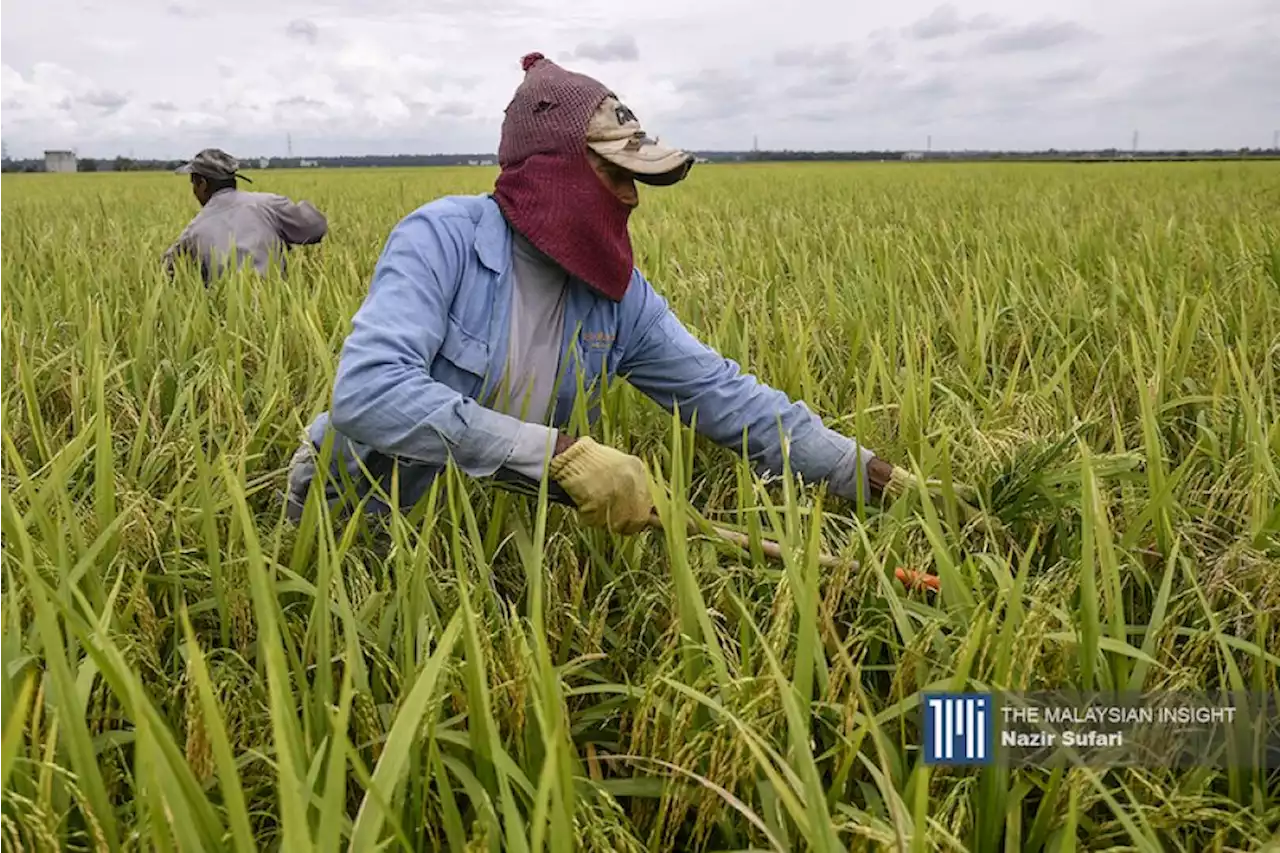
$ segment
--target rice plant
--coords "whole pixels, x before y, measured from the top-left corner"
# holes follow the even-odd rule
[[[889,506],[850,506],[788,476],[769,483],[622,383],[604,390],[593,434],[650,461],[663,527],[624,539],[586,528],[544,496],[512,495],[449,471],[414,510],[380,521],[336,517],[315,500],[292,526],[275,499],[303,426],[326,406],[340,346],[389,228],[409,210],[439,195],[487,190],[491,169],[287,171],[255,173],[255,186],[313,200],[330,216],[330,238],[293,258],[289,277],[166,280],[156,259],[192,213],[188,184],[165,174],[6,175],[3,179],[3,636],[3,840],[13,850],[839,851],[1263,850],[1280,830],[1280,771],[1257,769],[936,769],[920,757],[919,694],[928,689],[1280,690],[1280,170],[1272,163],[1196,164],[745,165],[701,167],[678,189],[645,194],[632,228],[638,264],[695,334],[758,377],[804,400],[831,424],[941,485],[937,502],[910,493]],[[684,532],[693,517],[746,534],[745,548]],[[939,594],[905,588],[893,579],[899,565],[937,574]],[[984,509],[990,524],[970,523],[958,510],[957,489]]]

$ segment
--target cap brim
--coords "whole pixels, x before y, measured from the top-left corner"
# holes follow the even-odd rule
[[[198,174],[208,179],[212,179],[208,175],[195,171],[192,163],[188,162],[174,170],[174,174]],[[232,177],[249,183],[253,183],[252,179],[242,173],[236,172]]]
[[[686,151],[663,145],[650,140],[637,147],[633,145],[633,139],[625,139],[589,142],[590,148],[612,164],[630,173],[638,182],[658,186],[669,186],[683,179],[694,163],[694,155]]]

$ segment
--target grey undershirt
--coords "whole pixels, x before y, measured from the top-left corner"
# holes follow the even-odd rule
[[[523,236],[513,232],[514,280],[506,370],[497,395],[491,404],[496,409],[526,422],[504,466],[534,479],[541,479],[558,431],[544,425],[551,408],[562,348],[568,277],[561,267],[537,249]]]

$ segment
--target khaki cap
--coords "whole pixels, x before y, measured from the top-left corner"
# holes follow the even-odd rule
[[[632,174],[637,181],[652,185],[664,186],[673,184],[686,177],[694,162],[694,155],[689,152],[661,144],[647,135],[634,113],[614,96],[610,95],[603,100],[590,119],[587,130],[587,144],[595,152],[608,161]]]
[[[176,169],[175,174],[196,174],[214,180],[225,180],[236,178],[252,183],[251,179],[239,173],[239,162],[229,154],[221,149],[209,148],[198,152],[192,160]]]

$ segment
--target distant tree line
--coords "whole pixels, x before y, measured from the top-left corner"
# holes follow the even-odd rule
[[[144,171],[175,170],[185,161],[180,160],[157,160],[135,159],[120,156],[113,158],[77,158],[77,172]],[[42,172],[46,171],[44,158],[13,159],[5,158],[2,163],[3,172]]]
[[[712,161],[746,161],[769,162],[810,161],[887,161],[908,159],[916,161],[1098,161],[1125,160],[1193,160],[1216,159],[1280,159],[1280,149],[1251,148],[1199,150],[1186,149],[1130,151],[1114,148],[1090,150],[1002,151],[994,150],[927,151],[913,150],[858,151],[786,151],[710,152],[698,155]]]
[[[269,158],[247,157],[240,159],[242,169],[248,171],[260,169],[264,160],[269,169],[360,167],[458,166],[469,165],[496,165],[498,159],[492,154],[434,154],[430,155],[373,155],[326,157],[273,157]],[[77,162],[77,172],[131,171],[171,171],[184,164],[184,160],[137,159],[122,157],[109,158],[80,158]],[[4,158],[3,172],[45,172],[45,158],[12,159]]]
[[[138,160],[124,157],[117,157],[113,159],[82,158],[77,160],[77,171],[82,172],[115,171],[119,172],[132,171],[149,171],[166,170],[171,171],[179,167],[184,161],[179,160],[165,161]]]
[[[1144,160],[1280,159],[1280,149],[1249,148],[1200,150],[1187,149],[1130,151],[1114,148],[1092,150],[998,151],[931,151],[889,150],[865,151],[810,151],[770,150],[693,152],[703,162],[786,162],[899,161],[1039,161],[1104,162],[1122,160]],[[269,169],[315,168],[343,168],[496,165],[498,159],[492,154],[402,154],[323,157],[306,158],[300,157],[242,158],[242,168],[251,171],[262,168],[263,160]],[[76,169],[82,172],[127,171],[171,171],[179,167],[184,160],[114,158],[81,158]],[[45,172],[44,158],[10,159],[6,157],[1,164],[4,172]]]

